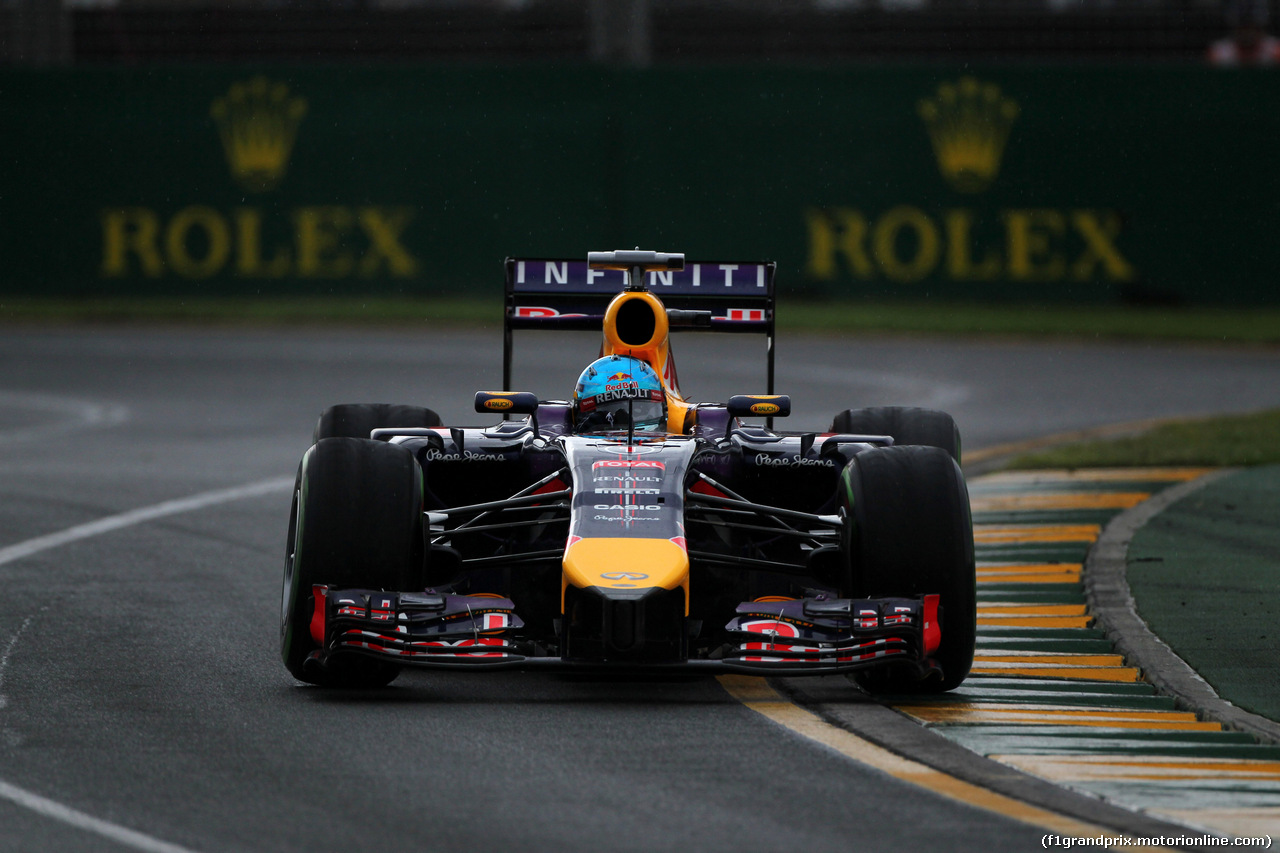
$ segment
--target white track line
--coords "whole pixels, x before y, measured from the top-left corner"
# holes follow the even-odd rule
[[[29,626],[33,617],[28,616],[10,639],[4,650],[0,655],[0,710],[3,710],[7,703],[7,700],[3,692],[3,685],[5,670],[7,666],[13,650],[17,643],[21,635]]]
[[[0,566],[62,545],[169,516],[192,511],[219,504],[287,490],[293,486],[293,478],[273,478],[241,486],[207,492],[125,512],[11,545],[0,549]]]
[[[0,781],[0,798],[45,816],[79,829],[95,833],[129,847],[149,853],[195,853],[191,849],[160,840],[94,817],[56,802]]]
[[[128,407],[116,404],[103,404],[62,396],[0,390],[0,406],[39,412],[60,417],[60,422],[0,431],[0,445],[45,438],[91,427],[110,427],[126,422],[131,416]]]
[[[288,490],[293,486],[293,478],[273,478],[235,487],[205,492],[185,498],[168,501],[118,514],[25,541],[0,549],[0,566],[66,544],[162,518],[225,503]],[[125,846],[147,853],[194,853],[194,851],[97,818],[0,780],[0,798],[70,826],[102,836]],[[4,652],[5,665],[18,637],[26,627],[25,621]]]

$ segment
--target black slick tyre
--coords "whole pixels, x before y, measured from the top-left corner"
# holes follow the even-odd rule
[[[335,656],[326,667],[306,666],[307,657],[319,647],[310,634],[313,585],[401,591],[413,589],[423,570],[422,472],[411,452],[397,445],[356,438],[323,438],[307,451],[300,465],[291,513],[282,590],[281,651],[286,668],[300,681],[331,687],[383,687],[396,677],[400,667],[356,655]]]
[[[323,438],[346,437],[369,439],[372,429],[387,427],[409,427],[414,428],[439,427],[443,425],[440,416],[429,408],[397,404],[376,403],[372,404],[340,404],[325,409],[319,418],[313,434],[313,444]]]
[[[967,677],[972,665],[976,639],[976,583],[972,525],[966,484],[956,461],[942,448],[919,446],[895,446],[867,450],[857,454],[842,472],[840,492],[848,520],[845,545],[847,560],[846,593],[857,597],[914,597],[926,594],[939,594],[941,643],[933,658],[942,666],[943,678],[920,681],[902,670],[886,669],[857,673],[857,681],[872,692],[941,692],[955,688]]]
[[[944,412],[925,408],[886,406],[846,410],[836,415],[831,426],[832,432],[860,435],[889,435],[893,437],[896,445],[922,445],[945,449],[958,463],[961,458],[961,441],[959,431],[952,416]]]

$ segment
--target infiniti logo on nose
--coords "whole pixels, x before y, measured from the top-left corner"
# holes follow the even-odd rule
[[[600,575],[602,578],[610,580],[641,580],[650,577],[646,574],[633,572],[613,572]]]

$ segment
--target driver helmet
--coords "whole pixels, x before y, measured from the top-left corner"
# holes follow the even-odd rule
[[[628,430],[633,419],[636,431],[663,430],[666,419],[666,398],[660,379],[651,366],[642,360],[627,356],[614,355],[600,358],[587,367],[579,377],[572,400],[575,430],[579,432]]]

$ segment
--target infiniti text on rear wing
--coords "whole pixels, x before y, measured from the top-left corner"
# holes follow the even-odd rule
[[[645,288],[660,298],[668,310],[672,331],[689,330],[761,334],[767,337],[767,393],[773,393],[774,286],[775,262],[686,262],[682,270],[647,271],[644,275]],[[586,259],[507,258],[505,264],[504,339],[504,388],[510,389],[513,329],[579,330],[600,330],[609,301],[628,286],[628,271],[620,269],[591,269]]]

